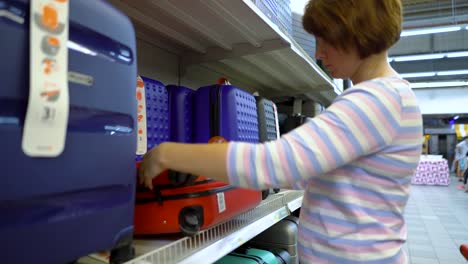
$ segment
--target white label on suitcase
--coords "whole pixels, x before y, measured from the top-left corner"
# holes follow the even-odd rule
[[[68,50],[66,44],[68,40],[69,8],[68,0],[32,0],[30,6],[30,76],[28,105],[24,125],[22,144],[22,148],[25,154],[32,157],[56,157],[64,151],[69,111],[69,98],[67,77],[68,73]]]
[[[136,95],[137,101],[137,121],[138,127],[137,146],[137,150],[136,155],[144,155],[147,151],[147,126],[146,103],[146,99],[144,82],[140,76],[138,76],[137,79]]]
[[[222,191],[221,193],[217,193],[218,209],[219,213],[221,213],[225,211],[226,209],[225,199],[224,194]]]

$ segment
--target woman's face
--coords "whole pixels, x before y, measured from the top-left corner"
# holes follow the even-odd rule
[[[354,49],[350,49],[350,51],[345,51],[336,48],[332,46],[321,38],[316,36],[316,51],[315,55],[317,59],[321,60],[323,64],[334,78],[346,79],[350,78],[355,74],[359,67],[362,61],[359,57],[357,53]]]

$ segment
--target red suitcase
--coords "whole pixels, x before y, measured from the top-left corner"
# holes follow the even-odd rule
[[[213,180],[200,177],[190,186],[175,187],[171,184],[165,185],[154,185],[154,190],[140,188],[137,192],[136,199],[134,231],[135,235],[178,233],[181,232],[186,235],[195,235],[199,230],[208,228],[220,223],[228,220],[244,212],[257,206],[262,200],[261,192],[253,190],[238,188]],[[158,182],[159,175],[154,181]]]

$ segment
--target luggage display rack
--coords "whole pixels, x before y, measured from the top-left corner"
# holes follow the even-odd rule
[[[272,194],[257,207],[240,215],[236,218],[200,232],[196,236],[169,239],[171,238],[160,238],[136,239],[134,242],[136,253],[136,257],[125,264],[166,264],[179,263],[183,264],[196,263],[211,263],[221,258],[281,220],[286,217],[292,212],[300,208],[302,203],[303,191],[282,191],[276,194]],[[101,263],[87,257],[77,262],[80,264],[96,264]]]

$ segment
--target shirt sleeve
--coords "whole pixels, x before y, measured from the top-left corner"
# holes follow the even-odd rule
[[[379,151],[388,146],[399,133],[401,116],[401,99],[398,91],[379,83],[366,82],[347,90],[343,95],[336,99],[327,110],[289,133],[284,135],[281,139],[261,144],[254,144],[235,142],[229,143],[227,165],[229,178],[232,185],[249,188],[258,189],[274,188],[303,189],[308,181],[313,177],[327,173],[354,161],[359,158]]]

